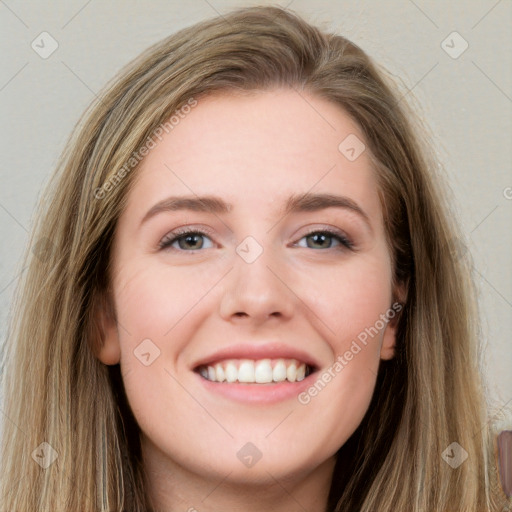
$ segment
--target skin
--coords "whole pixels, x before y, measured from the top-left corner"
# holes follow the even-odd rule
[[[339,106],[310,94],[280,89],[243,95],[219,94],[200,99],[198,104],[143,160],[116,231],[112,256],[113,300],[118,322],[104,314],[100,317],[106,340],[97,357],[105,364],[120,364],[128,400],[142,432],[142,446],[151,497],[157,510],[323,511],[326,506],[335,454],[360,424],[371,400],[380,360],[394,357],[395,322],[388,322],[306,406],[296,396],[271,404],[241,403],[206,390],[192,366],[202,357],[237,342],[255,344],[277,339],[304,350],[318,361],[320,377],[366,328],[372,326],[393,305],[392,272],[376,181],[366,150],[351,162],[337,148],[350,133],[365,141],[360,129]],[[311,192],[347,196],[368,214],[370,228],[359,214],[342,207],[283,215],[282,208],[290,195]],[[159,212],[141,225],[142,218],[155,204],[171,195],[216,195],[233,205],[227,213],[180,211]],[[165,236],[182,226],[211,229],[211,233],[199,239],[199,250],[177,241],[172,248],[158,249]],[[355,245],[356,250],[347,249],[334,238],[315,243],[308,231],[327,228],[341,230]],[[263,247],[263,254],[249,264],[234,250],[249,235]],[[133,353],[144,339],[150,339],[161,354],[147,367]],[[236,453],[249,441],[263,454],[252,468],[241,463]]]

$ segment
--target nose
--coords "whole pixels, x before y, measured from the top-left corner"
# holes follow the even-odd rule
[[[284,265],[279,265],[275,258],[271,258],[270,252],[264,251],[255,262],[249,263],[236,254],[233,270],[225,277],[220,304],[220,315],[225,320],[233,322],[249,322],[256,325],[264,323],[274,318],[289,320],[292,316],[299,300],[293,289],[288,272]]]

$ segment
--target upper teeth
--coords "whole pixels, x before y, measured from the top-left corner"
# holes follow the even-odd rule
[[[216,382],[264,383],[279,382],[287,380],[290,382],[300,381],[304,379],[306,375],[307,367],[306,363],[300,363],[296,360],[292,359],[271,359],[253,360],[243,359],[241,360],[228,360],[217,363],[213,365],[203,366],[199,369],[200,374],[208,380]]]

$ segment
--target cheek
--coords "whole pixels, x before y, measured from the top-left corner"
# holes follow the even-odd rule
[[[309,295],[302,293],[308,305],[325,326],[322,330],[332,352],[331,366],[321,370],[312,384],[297,398],[304,409],[302,423],[318,431],[318,421],[322,422],[324,435],[331,440],[332,446],[340,447],[357,428],[367,411],[374,391],[380,360],[380,352],[386,325],[386,314],[391,306],[391,272],[386,255],[382,254],[358,259],[344,265],[332,266],[324,271],[318,267],[301,285],[303,290],[310,289],[314,291]]]
[[[164,433],[171,437],[177,436],[183,439],[184,431],[180,424],[184,409],[175,405],[187,403],[189,412],[195,405],[184,392],[177,379],[173,378],[176,360],[186,345],[190,334],[187,330],[187,321],[191,312],[206,291],[198,288],[199,278],[191,282],[191,277],[182,269],[170,272],[155,265],[137,265],[134,259],[133,264],[124,266],[121,278],[115,284],[116,294],[115,298],[119,326],[118,330],[121,353],[120,363],[123,382],[128,402],[139,426],[146,433]],[[191,443],[197,435],[191,427],[185,433]],[[169,421],[168,412],[172,411],[173,421]],[[198,407],[194,414],[201,415],[201,411]]]
[[[217,274],[210,269],[208,275],[190,267],[173,268],[145,262],[138,262],[134,257],[130,265],[125,264],[122,268],[122,275],[115,284],[115,300],[118,323],[118,331],[121,353],[121,369],[124,385],[129,403],[140,425],[144,426],[148,417],[151,422],[162,408],[172,409],[179,416],[180,409],[176,407],[169,398],[184,395],[183,390],[177,381],[172,378],[179,358],[193,337],[195,328],[206,296],[218,280]],[[152,426],[146,425],[149,430]]]
[[[368,409],[374,391],[376,375],[366,369],[364,363],[354,360],[338,372],[333,371],[328,383],[324,382],[320,376],[299,398],[303,411],[297,415],[303,425],[305,431],[318,433],[321,440],[318,449],[325,451],[325,457],[334,453],[351,437],[361,423]]]
[[[161,341],[166,340],[167,346],[173,332],[177,326],[182,327],[186,324],[187,315],[198,305],[215,283],[216,276],[206,276],[190,268],[184,268],[170,269],[156,265],[136,265],[123,268],[123,281],[117,283],[116,288],[117,292],[115,298],[119,324],[123,342],[121,348],[122,352],[132,350],[144,339],[148,338]],[[180,345],[172,345],[178,350]]]
[[[376,342],[371,345],[374,351],[379,349],[385,323],[380,319],[391,307],[391,271],[384,253],[382,257],[372,256],[357,258],[337,266],[333,265],[325,268],[318,268],[308,273],[304,272],[301,281],[301,297],[322,321],[326,328],[325,333],[335,354],[343,353],[350,348],[351,341],[359,338],[364,340],[365,334]],[[365,357],[369,356],[365,350]]]

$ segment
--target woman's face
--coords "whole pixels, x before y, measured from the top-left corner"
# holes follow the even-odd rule
[[[119,362],[129,403],[142,432],[144,457],[162,471],[180,469],[194,475],[245,483],[332,471],[335,454],[359,425],[372,397],[380,359],[392,358],[395,333],[392,304],[392,272],[375,179],[360,129],[340,107],[313,95],[286,89],[242,95],[220,94],[204,98],[159,141],[142,162],[117,227],[113,252],[113,296],[118,324],[105,319],[106,341],[98,356],[106,365]]]

